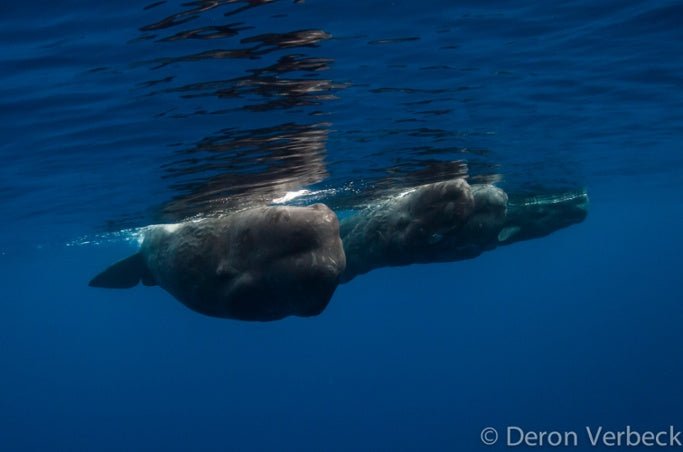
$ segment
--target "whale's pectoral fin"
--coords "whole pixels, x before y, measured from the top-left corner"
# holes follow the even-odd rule
[[[157,284],[149,271],[141,253],[138,252],[114,264],[96,276],[89,282],[89,286],[103,288],[130,288],[135,286],[140,282],[148,286]]]

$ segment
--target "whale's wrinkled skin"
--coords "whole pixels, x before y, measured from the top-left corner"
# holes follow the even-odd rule
[[[587,212],[587,196],[582,192],[510,200],[504,190],[488,184],[471,185],[461,178],[417,187],[403,194],[382,200],[339,222],[334,212],[322,204],[306,207],[276,206],[255,208],[234,213],[224,217],[153,228],[147,233],[138,253],[112,266],[94,278],[90,284],[96,287],[125,288],[139,284],[159,285],[193,310],[212,316],[246,320],[276,320],[290,315],[311,316],[321,313],[327,305],[337,285],[380,267],[469,259],[499,246],[542,236],[584,220]]]
[[[341,235],[347,257],[347,267],[341,279],[346,282],[375,268],[407,265],[416,263],[447,262],[473,258],[488,250],[519,241],[540,237],[584,220],[587,214],[587,195],[583,192],[510,201],[504,191],[490,184],[468,184],[463,178],[420,186],[400,196],[390,198],[367,208],[341,222]]]
[[[343,277],[344,282],[378,267],[406,265],[416,263],[441,262],[458,260],[476,256],[486,249],[495,246],[495,238],[505,221],[507,197],[503,191],[490,185],[470,186],[463,178],[421,186],[401,196],[390,199],[368,208],[342,222],[341,233],[347,257],[347,269]]]
[[[89,285],[97,287],[131,287],[141,282],[147,285],[159,285],[191,309],[210,316],[246,320],[276,320],[290,315],[311,316],[319,314],[327,305],[345,268],[345,257],[339,234],[339,225],[336,215],[324,205],[318,204],[308,207],[294,207],[284,206],[255,208],[224,217],[184,223],[170,227],[156,227],[147,232],[138,253],[114,265],[93,279]]]

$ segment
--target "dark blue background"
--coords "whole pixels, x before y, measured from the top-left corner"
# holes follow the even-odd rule
[[[163,13],[111,1],[89,6],[64,3],[2,5],[0,115],[0,205],[5,219],[0,240],[0,450],[484,450],[478,437],[482,427],[516,425],[531,430],[582,430],[585,425],[642,429],[683,428],[683,396],[681,256],[683,252],[683,183],[680,148],[683,131],[681,5],[674,2],[527,2],[511,7],[504,3],[370,2],[355,4],[274,2],[233,17],[201,16],[206,23],[240,22],[256,28],[241,35],[319,27],[335,38],[297,52],[336,60],[324,77],[349,86],[336,92],[338,99],[314,106],[257,113],[192,114],[196,107],[244,106],[254,98],[190,100],[169,93],[153,94],[140,84],[171,75],[178,86],[204,77],[237,77],[263,60],[188,62],[153,70],[145,61],[238,44],[190,41],[167,45],[138,39],[142,26],[182,9],[179,2],[162,4]],[[139,216],[176,194],[160,168],[172,157],[174,143],[185,147],[228,125],[244,131],[282,121],[310,119],[310,110],[325,109],[332,131],[327,145],[331,187],[341,190],[350,179],[375,181],[383,169],[418,157],[417,146],[433,146],[433,154],[495,168],[507,190],[523,189],[534,183],[585,186],[592,201],[587,221],[542,239],[515,244],[464,262],[377,270],[339,288],[321,317],[260,324],[207,318],[189,311],[157,287],[114,292],[87,288],[87,281],[99,270],[134,250],[130,243],[97,237],[106,222],[131,215],[138,227],[149,218]],[[417,126],[459,132],[434,144],[429,136],[416,138],[402,119],[417,120]],[[450,112],[437,116],[409,103],[424,101]],[[370,41],[403,37],[419,38],[383,46]],[[414,91],[386,91],[392,87],[411,87]],[[178,116],[155,116],[172,108]],[[462,148],[485,149],[471,155]]]

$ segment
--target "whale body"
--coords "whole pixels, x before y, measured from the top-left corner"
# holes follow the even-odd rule
[[[111,266],[90,281],[90,286],[109,288],[129,288],[141,283],[145,285],[159,285],[188,307],[196,311],[210,316],[243,320],[270,321],[289,316],[314,316],[323,311],[332,296],[346,265],[345,255],[339,233],[339,222],[333,211],[322,203],[306,207],[280,206],[254,208],[222,217],[152,228],[145,234],[140,250],[133,255]]]
[[[503,190],[490,184],[469,184],[461,178],[416,187],[407,192],[381,200],[339,221],[334,212],[321,203],[307,207],[267,206],[235,212],[226,216],[151,228],[145,235],[139,252],[113,265],[89,282],[93,287],[126,288],[140,284],[159,285],[191,309],[210,316],[247,320],[276,320],[288,316],[315,316],[324,310],[338,285],[377,268],[435,262],[448,262],[470,259],[498,247],[547,235],[557,230],[583,221],[586,217],[588,199],[584,191],[511,200]]]

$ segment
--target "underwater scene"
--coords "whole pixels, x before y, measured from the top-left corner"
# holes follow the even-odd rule
[[[674,1],[489,1],[167,0],[148,2],[62,2],[0,3],[0,204],[4,218],[0,243],[0,451],[371,451],[618,450],[683,449],[683,239],[683,3]]]

